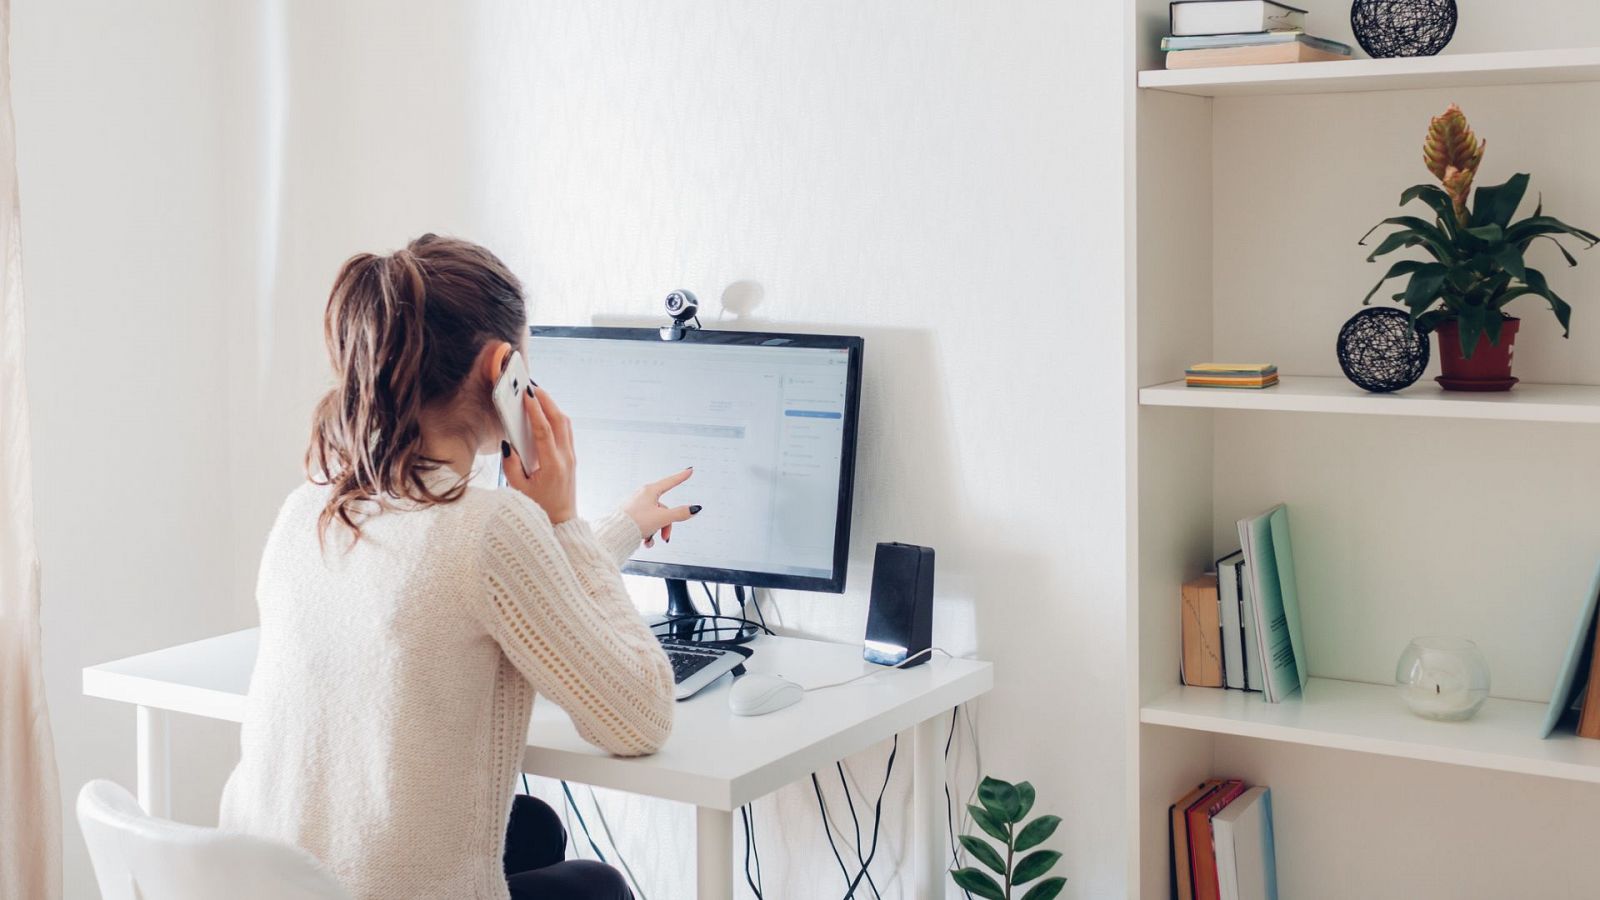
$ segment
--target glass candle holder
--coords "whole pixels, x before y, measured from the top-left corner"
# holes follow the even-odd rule
[[[1475,643],[1467,639],[1450,637],[1417,637],[1409,643],[1397,662],[1396,681],[1400,694],[1414,714],[1429,719],[1452,721],[1469,719],[1480,710],[1490,691],[1490,674],[1486,659]]]

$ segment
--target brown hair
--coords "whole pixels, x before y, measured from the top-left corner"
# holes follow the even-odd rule
[[[312,482],[334,487],[319,517],[319,536],[325,538],[329,524],[336,520],[360,537],[360,519],[375,508],[389,508],[394,497],[429,505],[456,500],[466,488],[461,483],[440,495],[430,490],[422,476],[443,463],[422,453],[419,420],[424,407],[453,399],[486,341],[499,340],[518,346],[527,321],[520,283],[499,259],[482,247],[466,241],[426,234],[389,256],[361,253],[346,261],[336,277],[325,312],[325,338],[337,383],[317,404],[305,463]]]

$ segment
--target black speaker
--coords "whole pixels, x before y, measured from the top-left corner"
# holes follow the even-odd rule
[[[922,652],[906,669],[928,661],[932,637],[932,609],[934,578],[934,552],[932,548],[894,542],[877,544],[865,641],[864,657],[870,662],[883,665],[898,665],[914,654]]]

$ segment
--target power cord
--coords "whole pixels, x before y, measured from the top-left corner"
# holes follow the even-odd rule
[[[959,705],[952,710],[951,725],[944,751],[944,756],[946,763],[946,779],[943,786],[946,802],[952,861],[952,868],[961,868],[960,847],[955,834],[953,805],[948,776],[948,764],[958,719],[961,709]],[[972,900],[970,892],[962,888],[963,894],[967,900]]]
[[[609,864],[606,857],[590,833],[589,829],[581,811],[578,807],[569,785],[565,780],[561,780],[561,785],[567,801],[576,817],[591,848],[600,862]]]
[[[647,900],[645,893],[642,889],[636,876],[626,861],[612,833],[598,798],[592,786],[586,786],[593,807],[603,833],[612,847],[619,864],[633,886],[635,897],[639,900]]]
[[[847,885],[847,896],[853,895],[853,883],[848,870],[834,840],[829,816],[817,774],[813,771],[811,778],[822,818],[825,835]]]
[[[759,852],[754,833],[754,816],[753,803],[741,807],[740,811],[745,833],[745,852],[744,869],[747,883],[758,900],[763,900],[763,892]],[[756,864],[754,880],[752,879],[750,866],[752,855],[753,849]]]
[[[870,872],[866,870],[866,863],[862,855],[861,834],[860,822],[855,808],[852,792],[846,778],[842,761],[836,761],[836,768],[842,788],[845,794],[853,826],[855,852],[858,863],[866,873],[867,882],[876,900],[881,900],[881,895]]]
[[[886,766],[883,783],[874,806],[874,818],[872,835],[868,853],[860,871],[850,884],[844,900],[852,900],[862,879],[868,872],[877,850],[881,820],[883,799],[891,777],[898,748],[898,734],[895,734]]]
[[[927,655],[935,652],[942,653],[947,657],[954,658],[952,654],[942,648],[932,647],[917,652],[910,655],[904,660],[890,667],[876,669],[848,679],[814,686],[802,686],[803,691],[810,692],[845,686],[880,674],[886,671],[903,668],[910,665],[921,656]]]

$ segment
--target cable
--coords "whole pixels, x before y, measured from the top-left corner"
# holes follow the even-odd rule
[[[933,647],[916,652],[894,666],[876,669],[845,680],[813,686],[801,686],[804,691],[809,692],[844,686],[878,675],[885,671],[906,667],[919,657],[936,652],[941,653],[948,657],[954,658],[952,654],[942,648]]]
[[[721,617],[722,613],[720,605],[720,583],[718,586],[717,593],[713,594],[710,586],[705,582],[700,582],[703,590],[714,611],[715,616]]]
[[[898,735],[896,733],[887,762],[883,783],[874,806],[874,820],[872,837],[868,853],[861,870],[849,886],[845,900],[852,900],[855,896],[855,892],[862,878],[867,875],[869,865],[875,857],[878,844],[883,799],[891,777],[898,748]]]
[[[847,892],[851,884],[851,877],[833,838],[830,819],[817,774],[813,771],[811,778],[822,816],[825,836],[838,864],[847,886]]]
[[[763,896],[762,882],[760,872],[759,853],[754,834],[754,818],[753,805],[741,806],[740,811],[745,833],[745,854],[744,867],[747,883],[757,899],[762,900]],[[752,878],[750,865],[753,848],[757,865],[754,878]]]
[[[836,767],[841,785],[844,790],[853,825],[855,850],[857,860],[863,871],[866,871],[866,865],[862,853],[860,824],[853,801],[853,796],[846,778],[842,761],[836,761]],[[867,882],[876,900],[881,900],[881,895],[870,872],[866,872]]]
[[[567,800],[578,819],[580,825],[593,851],[600,862],[609,864],[605,856],[591,835],[585,820],[573,797],[569,784],[563,779],[561,784]]]
[[[586,786],[589,795],[602,831],[607,838],[620,865],[627,877],[632,883],[637,900],[647,900],[636,876],[626,861],[610,829],[605,815],[592,786]]]
[[[943,785],[947,810],[947,821],[949,832],[953,868],[961,868],[961,862],[959,848],[955,833],[953,804],[948,777],[948,764],[961,706],[953,707],[951,725],[944,751],[944,757],[946,761],[946,779]],[[963,896],[971,900],[971,893],[962,887]]]

